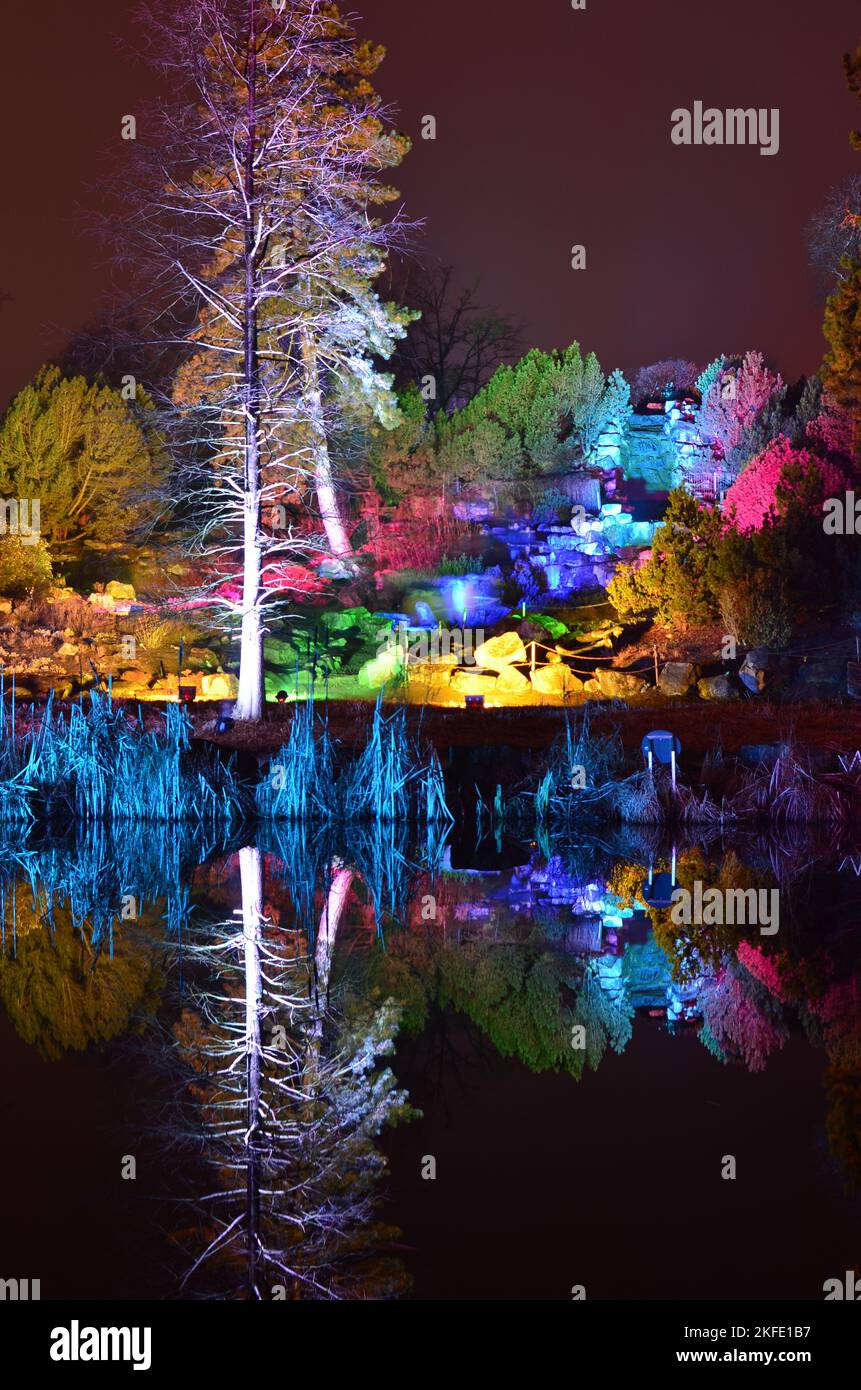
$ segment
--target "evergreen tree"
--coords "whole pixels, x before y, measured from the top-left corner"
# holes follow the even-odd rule
[[[829,346],[821,371],[823,387],[833,401],[847,411],[855,423],[861,415],[861,267],[856,254],[840,260],[841,278],[834,292],[827,301],[823,331]],[[861,44],[855,53],[844,55],[844,69],[849,91],[861,101]],[[854,149],[861,150],[861,132],[855,130],[849,136]],[[861,448],[861,430],[856,430],[856,458]]]
[[[398,419],[390,379],[375,368],[404,330],[404,316],[378,299],[372,287],[400,225],[398,217],[381,222],[372,209],[396,196],[379,175],[400,161],[408,142],[387,128],[386,113],[369,82],[383,51],[359,42],[352,26],[329,0],[287,0],[275,6],[262,0],[152,0],[146,11],[159,67],[182,94],[162,110],[145,143],[137,141],[144,166],[136,174],[147,200],[137,199],[131,227],[141,251],[160,266],[159,302],[173,294],[177,332],[193,349],[172,393],[182,421],[184,494],[197,517],[197,549],[212,562],[241,566],[241,597],[214,582],[207,594],[242,625],[237,718],[254,719],[262,714],[264,610],[277,585],[278,562],[324,546],[291,527],[266,530],[265,519],[290,494],[315,500],[328,548],[337,555],[350,552],[329,449],[330,434],[345,408],[364,409],[386,424]]]
[[[831,347],[824,360],[821,374],[823,386],[833,401],[844,408],[856,419],[861,413],[861,265],[846,258],[843,263],[845,275],[827,302],[823,332]]]
[[[487,385],[465,408],[437,422],[440,459],[445,473],[465,481],[530,477],[572,469],[584,464],[603,430],[613,419],[623,426],[631,412],[629,387],[619,371],[606,378],[595,354],[583,356],[577,342],[565,350],[546,353],[534,348],[513,366],[501,365]]]
[[[780,432],[786,389],[780,375],[769,370],[761,353],[749,350],[741,359],[724,363],[714,375],[715,363],[710,366],[699,380],[704,384],[710,376],[711,381],[703,397],[698,425],[702,445],[721,458],[732,472],[738,473],[758,451]]]
[[[86,539],[105,542],[126,540],[142,529],[156,514],[158,490],[167,473],[167,459],[162,442],[155,431],[152,403],[138,388],[134,404],[99,379],[91,383],[82,377],[64,378],[57,367],[48,366],[12,401],[0,427],[0,491],[5,496],[40,500],[41,530],[53,553],[68,553]]]

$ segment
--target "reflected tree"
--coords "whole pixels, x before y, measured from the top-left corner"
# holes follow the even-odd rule
[[[263,860],[259,849],[247,845],[239,854],[242,907],[234,922],[222,925],[196,948],[203,976],[175,1031],[179,1052],[190,1073],[184,1107],[186,1140],[200,1147],[211,1179],[194,1199],[199,1247],[183,1287],[218,1298],[311,1300],[391,1297],[403,1291],[407,1281],[392,1248],[396,1234],[377,1220],[377,1183],[386,1165],[374,1142],[383,1126],[409,1116],[407,1099],[378,1059],[391,1051],[400,1013],[390,1001],[337,1014],[331,1004],[330,975],[338,929],[349,893],[350,870],[333,863],[315,948],[299,932],[274,929],[264,912]]]

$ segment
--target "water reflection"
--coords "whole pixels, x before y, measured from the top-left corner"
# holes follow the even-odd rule
[[[61,1073],[57,1085],[77,1083],[65,1060],[72,1053],[129,1048],[151,1081],[138,1120],[154,1136],[173,1201],[147,1218],[176,1257],[177,1283],[162,1283],[163,1296],[268,1299],[387,1298],[409,1290],[411,1209],[395,1210],[400,1232],[388,1219],[384,1132],[417,1114],[397,1074],[396,1052],[448,1010],[465,1019],[496,1056],[576,1082],[633,1046],[639,1016],[704,1047],[715,1065],[761,1073],[794,1035],[824,1056],[824,1135],[833,1169],[849,1194],[861,1180],[861,1024],[859,1020],[858,851],[851,846],[756,838],[665,845],[645,834],[523,843],[442,834],[416,846],[404,827],[306,832],[283,827],[216,841],[193,828],[178,837],[129,830],[116,840],[97,828],[71,841],[22,837],[7,844],[0,865],[0,1001],[19,1038]],[[738,923],[679,923],[660,891],[672,888],[767,889],[780,895],[780,928],[772,934]],[[33,1201],[44,1200],[43,1175],[32,1173]],[[45,1296],[75,1296],[75,1286],[64,1284]]]

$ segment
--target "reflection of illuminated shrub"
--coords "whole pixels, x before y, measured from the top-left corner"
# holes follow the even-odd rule
[[[20,1037],[51,1061],[68,1051],[83,1051],[93,1044],[106,1042],[125,1033],[136,1013],[149,1011],[161,987],[161,974],[139,927],[115,934],[113,955],[94,946],[88,932],[73,931],[67,912],[58,912],[54,932],[41,925],[18,937],[16,955],[0,956],[0,1002]]]
[[[608,890],[616,899],[622,908],[634,908],[642,903],[642,887],[648,871],[645,866],[638,864],[617,862],[613,866],[608,879]]]
[[[404,1027],[418,1033],[426,1026],[432,1007],[450,1007],[468,1016],[503,1057],[516,1057],[533,1071],[564,1070],[579,1078],[586,1063],[596,1065],[584,1050],[572,1047],[571,1027],[580,1020],[580,1008],[588,1009],[591,996],[580,995],[573,1014],[565,1002],[570,984],[564,955],[528,945],[508,946],[494,941],[450,943],[412,934],[390,940],[387,951],[378,955],[375,962],[385,993],[394,995],[403,1009]]]
[[[861,1078],[857,1071],[848,1072],[836,1067],[830,1067],[826,1072],[825,1081],[828,1109],[826,1127],[829,1149],[841,1165],[853,1190],[861,1188]]]
[[[701,988],[700,999],[704,1020],[717,1046],[728,1056],[741,1059],[751,1072],[762,1071],[771,1053],[782,1048],[789,1036],[789,1031],[781,1016],[781,1011],[764,988],[737,964],[730,964],[718,978]]]

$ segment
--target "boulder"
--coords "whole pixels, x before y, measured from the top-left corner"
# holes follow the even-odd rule
[[[133,585],[129,584],[125,584],[118,581],[109,581],[105,587],[105,594],[119,601],[136,603],[136,592]]]
[[[782,686],[793,676],[795,664],[792,659],[784,653],[770,651],[766,649],[755,648],[748,652],[739,671],[739,677],[743,685],[753,693],[760,694],[766,689],[770,692],[776,687]],[[842,663],[838,662],[836,668],[842,676]]]
[[[697,684],[697,689],[701,698],[705,700],[735,700],[740,698],[738,689],[729,676],[721,674],[700,679]]]
[[[770,653],[763,649],[752,649],[747,653],[739,671],[739,679],[746,688],[756,694],[762,694],[769,680]]]
[[[74,642],[64,641],[56,653],[56,657],[76,657],[79,653],[79,648]]]
[[[660,675],[658,683],[662,693],[668,696],[686,696],[696,681],[696,669],[692,663],[682,662],[669,662],[664,665]]]
[[[373,689],[378,689],[390,682],[400,678],[404,669],[404,653],[400,645],[394,644],[385,649],[375,658],[364,663],[358,673],[358,683]]]
[[[603,668],[595,671],[594,676],[601,694],[606,698],[616,698],[625,699],[634,698],[644,693],[648,686],[644,679],[632,673],[611,668]]]
[[[528,617],[518,624],[517,631],[522,641],[526,646],[534,640],[540,645],[548,644],[552,640],[547,630],[539,623]]]
[[[275,638],[267,637],[264,643],[264,660],[267,666],[280,670],[291,671],[295,669],[297,662],[302,666],[302,661],[298,649],[288,641]]]
[[[538,694],[560,698],[581,692],[583,686],[582,682],[565,664],[560,664],[537,667],[530,677],[533,689]]]
[[[451,688],[459,694],[464,695],[475,695],[492,696],[496,694],[498,687],[496,675],[486,674],[478,674],[474,672],[461,669],[455,672],[451,679]]]
[[[408,668],[410,683],[417,683],[436,688],[447,688],[451,683],[456,661],[455,657],[444,657],[420,661],[410,661]]]
[[[817,698],[836,699],[844,692],[846,679],[846,664],[843,660],[815,659],[798,662],[790,693],[794,698],[806,699]]]
[[[599,646],[610,649],[612,644],[614,638],[622,635],[623,630],[621,626],[608,623],[583,633],[576,639],[580,644],[586,646]]]
[[[331,557],[324,560],[319,566],[318,573],[321,579],[338,580],[350,580],[355,578],[355,568],[346,560],[335,557]]]
[[[92,592],[88,598],[88,602],[94,607],[109,611],[114,611],[116,605],[116,601],[113,596],[106,593]]]
[[[202,700],[231,699],[237,699],[239,690],[239,683],[237,677],[230,673],[219,672],[201,675],[200,680],[199,695]]]
[[[489,639],[478,646],[475,652],[475,664],[480,667],[498,671],[512,664],[522,663],[527,660],[527,652],[519,632],[512,631]]]
[[[497,688],[499,692],[508,695],[520,694],[530,689],[530,682],[527,676],[512,666],[501,669],[497,679]]]
[[[540,642],[546,642],[563,638],[567,635],[568,629],[566,624],[553,616],[529,613],[518,626],[517,630],[526,641],[534,638]]]

